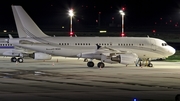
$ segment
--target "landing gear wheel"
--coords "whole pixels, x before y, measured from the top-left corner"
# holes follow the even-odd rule
[[[11,60],[11,62],[16,62],[17,61],[16,57],[12,57]]]
[[[150,63],[149,62],[148,67],[153,67],[153,65],[154,64]]]
[[[18,58],[18,62],[21,63],[23,62],[23,58]]]
[[[141,68],[142,64],[141,61],[140,61],[139,65]]]
[[[180,101],[180,94],[177,94],[175,97],[175,101]]]
[[[90,61],[88,63],[87,61],[87,66],[90,67],[94,67],[94,62]]]
[[[98,68],[104,68],[105,66],[106,65],[102,62],[99,62],[97,65]]]

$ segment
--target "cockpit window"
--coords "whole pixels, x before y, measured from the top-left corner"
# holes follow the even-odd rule
[[[167,43],[162,43],[162,46],[167,46]]]

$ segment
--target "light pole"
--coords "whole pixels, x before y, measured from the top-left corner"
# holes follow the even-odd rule
[[[101,17],[101,12],[99,12],[98,15],[98,26],[100,29],[100,22],[101,18],[100,15]]]
[[[119,11],[122,16],[122,31],[121,36],[123,37],[125,35],[124,32],[124,16],[125,14],[123,10],[121,10]]]
[[[74,15],[73,9],[71,9],[69,10],[70,22],[70,36],[71,38],[73,34],[72,29],[72,18]]]

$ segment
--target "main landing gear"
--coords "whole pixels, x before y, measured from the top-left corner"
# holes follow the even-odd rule
[[[23,63],[23,58],[19,57],[21,58],[12,57],[11,60],[11,62],[16,62]]]
[[[98,68],[104,68],[105,66],[106,65],[102,62],[99,62],[97,65]],[[88,63],[87,61],[87,66],[90,67],[94,67],[94,62],[93,61],[89,61]]]

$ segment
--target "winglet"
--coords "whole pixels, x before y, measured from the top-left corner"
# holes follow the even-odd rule
[[[96,44],[98,50],[99,49],[102,47],[100,45]]]
[[[9,38],[9,39],[13,39],[12,35],[10,34],[8,34]]]

